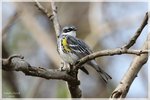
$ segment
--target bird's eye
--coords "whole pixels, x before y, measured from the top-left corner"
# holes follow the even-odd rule
[[[64,29],[63,32],[66,33],[68,32],[68,29]]]
[[[69,27],[68,32],[73,30],[74,29],[70,28]]]
[[[68,27],[70,28],[63,29],[64,34],[65,33],[73,31],[76,31],[76,29],[72,27]]]

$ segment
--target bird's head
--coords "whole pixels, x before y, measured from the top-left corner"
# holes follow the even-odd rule
[[[77,30],[75,26],[67,26],[63,28],[62,31],[62,35],[70,35],[74,37],[76,37],[76,30]]]

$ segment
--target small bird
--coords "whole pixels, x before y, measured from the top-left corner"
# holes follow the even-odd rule
[[[81,40],[76,37],[76,30],[77,30],[75,26],[67,26],[62,29],[62,32],[58,38],[57,43],[58,45],[57,49],[60,56],[66,64],[67,63],[73,65],[80,59],[92,53],[91,49],[89,47],[85,42]],[[87,64],[94,68],[99,74],[103,80],[107,83],[108,80],[113,78],[109,75],[100,68],[98,64],[97,64],[95,60],[90,60],[92,61],[88,61]],[[87,74],[89,74],[87,70],[86,70],[83,65],[81,68],[82,72],[83,71]]]

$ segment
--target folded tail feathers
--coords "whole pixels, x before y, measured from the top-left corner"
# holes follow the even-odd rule
[[[97,70],[97,71],[104,81],[107,83],[108,79],[109,80],[113,78],[105,72],[100,68],[99,69],[101,70]]]
[[[85,67],[83,65],[80,69],[85,73],[88,75],[89,75],[89,73]]]
[[[95,62],[97,61],[93,60],[87,63],[92,66],[99,74],[103,80],[107,83],[108,80],[112,79],[110,75],[109,75],[99,67],[99,65]]]

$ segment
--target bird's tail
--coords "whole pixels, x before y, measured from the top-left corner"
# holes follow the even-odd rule
[[[85,73],[88,75],[89,75],[89,73],[85,67],[83,65],[80,69]]]
[[[99,71],[98,69],[97,71],[105,82],[107,83],[108,80],[113,78],[109,75],[99,67]]]
[[[107,83],[108,80],[112,79],[110,75],[109,75],[103,70],[102,70],[96,62],[97,61],[93,60],[87,63],[92,66],[99,74],[104,81],[105,82]]]

